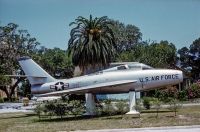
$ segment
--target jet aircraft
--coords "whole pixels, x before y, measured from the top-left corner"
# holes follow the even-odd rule
[[[126,63],[100,71],[90,74],[82,76],[69,79],[55,79],[50,75],[29,57],[22,57],[18,60],[20,65],[25,73],[31,85],[31,90],[32,94],[36,94],[40,97],[54,96],[58,96],[66,94],[85,94],[86,100],[86,114],[91,115],[95,114],[94,110],[95,106],[94,98],[94,94],[100,94],[129,93],[129,112],[126,114],[139,114],[134,108],[135,104],[135,91],[142,91],[159,88],[165,86],[178,84],[183,81],[183,76],[182,71],[178,70],[168,69],[155,69],[147,65],[141,63],[133,62]]]

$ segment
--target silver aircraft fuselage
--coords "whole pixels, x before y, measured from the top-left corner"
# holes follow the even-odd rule
[[[100,94],[107,93],[107,94],[112,93],[124,93],[132,91],[142,91],[162,87],[169,85],[173,85],[178,84],[183,81],[183,76],[182,71],[178,70],[166,69],[155,69],[147,65],[141,63],[135,62],[123,62],[113,63],[114,66],[92,74],[82,76],[69,79],[55,79],[29,57],[22,57],[18,60],[20,65],[25,73],[31,85],[31,90],[33,94],[39,94],[42,96],[47,96],[67,94],[73,94],[96,93]]]
[[[126,93],[132,90],[141,91],[147,90],[155,88],[163,87],[165,86],[178,84],[183,81],[183,78],[182,71],[177,70],[165,69],[157,69],[137,70],[133,70],[129,69],[131,70],[124,70],[105,72],[101,72],[82,76],[69,79],[56,80],[55,82],[43,83],[45,84],[40,85],[36,85],[32,86],[32,93],[35,94],[41,94],[58,91],[65,90],[74,89],[92,85],[110,82],[128,80],[135,80],[136,82],[131,84],[116,86],[111,87],[108,89],[103,89],[99,88],[92,91],[92,92],[90,90],[90,93],[99,93],[99,94],[104,93]]]

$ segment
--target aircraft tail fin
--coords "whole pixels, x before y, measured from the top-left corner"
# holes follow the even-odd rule
[[[43,84],[48,82],[52,82],[56,80],[55,78],[54,78],[50,75],[36,63],[29,57],[25,56],[27,57],[22,57],[18,59],[18,61],[20,65],[25,73],[31,85],[38,85]]]

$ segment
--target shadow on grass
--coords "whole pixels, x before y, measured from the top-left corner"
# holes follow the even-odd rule
[[[39,119],[34,121],[37,122],[53,122],[57,121],[55,122],[70,121],[74,121],[85,120],[96,119],[101,118],[102,120],[117,119],[115,120],[119,119],[123,119],[123,116],[119,115],[107,116],[109,115],[102,115],[100,116],[84,116],[70,117],[66,117],[60,118],[59,116],[51,118],[47,117],[49,116],[44,116],[41,118],[40,119],[38,118]]]
[[[112,116],[106,116],[102,117],[101,115],[102,119],[107,120],[113,119],[118,120],[119,119],[123,119],[123,116],[119,115],[118,116],[116,115]]]
[[[53,117],[51,118],[47,117],[43,117],[39,119],[39,117],[37,121],[36,119],[35,122],[53,122],[57,121],[55,122],[69,121],[74,121],[85,120],[95,118],[97,117],[92,116],[88,117],[90,116],[79,116],[75,117],[62,117],[64,118],[57,117]]]
[[[20,118],[29,117],[36,116],[36,114],[25,114],[23,115],[15,115],[11,116],[13,115],[6,117],[0,117],[0,120],[5,119],[9,119]]]
[[[157,113],[157,111],[155,110],[144,110],[140,113]],[[174,111],[168,110],[160,110],[162,111],[158,111],[158,113],[165,113],[172,112]]]

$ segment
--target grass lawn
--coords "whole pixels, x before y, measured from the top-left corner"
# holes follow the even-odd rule
[[[142,113],[140,118],[136,118],[125,115],[117,115],[108,117],[79,118],[76,119],[72,118],[65,118],[61,120],[59,119],[51,119],[53,120],[46,119],[39,121],[38,117],[33,114],[17,113],[4,114],[0,114],[0,132],[36,132],[41,131],[41,132],[45,131],[49,132],[62,131],[79,130],[96,129],[108,129],[108,128],[112,129],[123,128],[146,127],[170,126],[181,125],[200,125],[200,106],[192,106],[190,107],[184,107],[179,110],[176,117],[174,117],[174,112],[170,112],[163,109],[159,114],[159,118],[156,118],[156,113],[153,112],[155,111],[144,111],[144,113]]]

